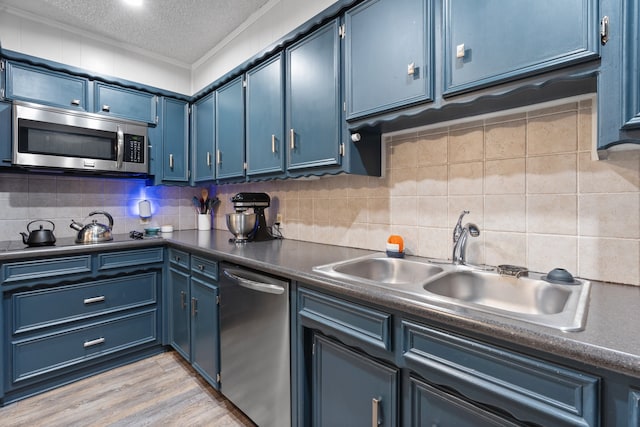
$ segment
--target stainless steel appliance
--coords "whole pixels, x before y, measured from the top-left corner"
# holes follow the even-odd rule
[[[228,398],[260,427],[286,427],[291,425],[291,400],[289,293],[289,282],[228,263],[221,263],[220,294],[221,362],[221,391]]]
[[[236,237],[236,242],[255,241],[262,241],[275,239],[266,223],[265,209],[270,206],[270,198],[268,194],[264,193],[240,192],[231,198],[234,208],[236,214],[240,213],[244,213],[251,208],[256,215],[255,224],[252,231],[248,233],[239,233],[237,229],[232,226],[235,223],[230,219],[237,219],[239,215],[234,215],[233,217],[227,216],[227,225],[229,229]]]
[[[102,211],[92,211],[88,216],[100,214],[104,215],[108,219],[109,223],[108,225],[100,224],[94,219],[91,223],[84,225],[74,220],[71,221],[70,227],[78,232],[75,243],[88,244],[104,242],[113,240],[112,231],[114,221],[112,216],[108,212]]]
[[[102,115],[56,108],[30,103],[15,101],[13,105],[13,148],[12,163],[18,166],[40,168],[68,169],[97,172],[110,172],[134,174],[148,174],[148,145],[146,124],[107,117]]]

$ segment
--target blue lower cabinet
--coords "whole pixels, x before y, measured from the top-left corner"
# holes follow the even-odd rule
[[[220,372],[219,339],[219,321],[217,300],[218,296],[218,287],[192,276],[191,281],[191,298],[190,302],[191,314],[191,336],[192,356],[191,361],[194,368],[211,384],[217,388],[219,383],[218,373]]]
[[[61,369],[95,358],[143,344],[158,343],[157,314],[155,307],[142,312],[124,316],[114,319],[103,321],[42,336],[37,336],[22,340],[15,340],[11,342],[10,348],[12,371],[12,382],[16,384],[22,381],[54,372]]]
[[[337,342],[316,334],[313,338],[312,373],[312,425],[316,427],[359,426],[398,426],[398,399],[399,369],[384,364]]]
[[[474,405],[418,379],[411,377],[409,381],[409,393],[411,405],[410,422],[406,425],[419,426],[456,427],[466,426],[481,427],[516,427],[520,425]]]
[[[627,427],[640,427],[640,390],[633,389],[629,389],[628,396],[627,419]]]
[[[168,317],[169,339],[170,345],[202,375],[214,388],[219,389],[220,383],[220,346],[217,274],[218,266],[216,261],[205,259],[182,252],[170,249],[170,265],[168,279]]]

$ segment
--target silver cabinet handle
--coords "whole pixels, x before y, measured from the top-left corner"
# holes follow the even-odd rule
[[[83,303],[86,305],[92,304],[94,303],[103,302],[106,300],[105,296],[96,296],[98,297],[87,298],[83,300]]]
[[[85,349],[86,348],[87,348],[104,343],[105,342],[105,338],[103,337],[100,338],[88,341],[85,341],[83,345]]]
[[[72,99],[70,103],[72,104],[70,105],[79,106],[80,104],[80,100],[78,99]]]
[[[283,294],[285,291],[285,287],[269,283],[260,282],[243,277],[240,276],[242,273],[235,270],[229,270],[225,269],[223,274],[239,285],[249,289],[261,292],[276,294]]]
[[[191,301],[191,313],[193,317],[195,317],[197,313],[197,300],[196,298],[192,298]]]
[[[290,146],[291,150],[294,150],[295,148],[295,132],[293,128],[291,128],[290,131]]]
[[[121,169],[123,164],[124,152],[124,133],[121,127],[118,124],[117,129],[117,135],[116,158],[116,165],[117,169]]]
[[[276,148],[275,141],[276,143],[276,138],[275,134],[272,134],[271,137],[271,145],[272,153],[276,153]]]
[[[372,401],[372,427],[377,427],[381,424],[380,415],[380,410],[381,398],[379,397],[377,398],[373,398]]]
[[[198,264],[197,267],[200,271],[204,271],[205,270],[205,266],[202,264]]]
[[[110,106],[108,105],[102,105],[102,111],[106,112],[110,112]]]
[[[184,310],[186,307],[186,293],[183,291],[180,292],[181,304],[181,308]]]
[[[407,74],[411,76],[415,74],[416,68],[415,63],[411,63],[407,65]]]
[[[207,152],[206,157],[207,166],[211,166],[211,154],[208,150]]]
[[[217,164],[221,164],[222,162],[221,157],[222,155],[220,150],[218,148],[216,151],[216,162]]]
[[[604,45],[603,46],[608,42],[609,38],[609,18],[608,16],[604,16],[601,20],[600,25],[600,35],[601,45]]]
[[[170,169],[173,169],[174,167],[174,158],[173,154],[169,154],[169,165]]]

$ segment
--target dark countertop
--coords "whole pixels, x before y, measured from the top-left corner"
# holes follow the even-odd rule
[[[198,254],[213,257],[288,278],[339,294],[355,298],[458,329],[490,337],[601,368],[640,378],[640,335],[632,325],[640,325],[640,287],[592,282],[587,320],[583,332],[565,332],[491,315],[439,310],[390,290],[361,284],[342,282],[312,271],[312,267],[375,253],[371,251],[291,240],[278,240],[237,245],[229,242],[230,233],[220,230],[206,231],[186,230],[164,235],[160,238],[131,239],[126,235],[116,235],[113,242],[88,245],[75,245],[72,239],[60,239],[55,247],[25,248],[22,242],[0,242],[0,262],[26,258],[101,251],[113,249],[127,249],[161,245],[168,242],[172,246]]]

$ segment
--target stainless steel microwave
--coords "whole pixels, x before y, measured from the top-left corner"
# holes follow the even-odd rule
[[[12,163],[17,166],[37,168],[60,169],[133,174],[148,174],[147,128],[146,124],[78,111],[67,110],[30,103],[15,101],[13,105],[13,148]]]

